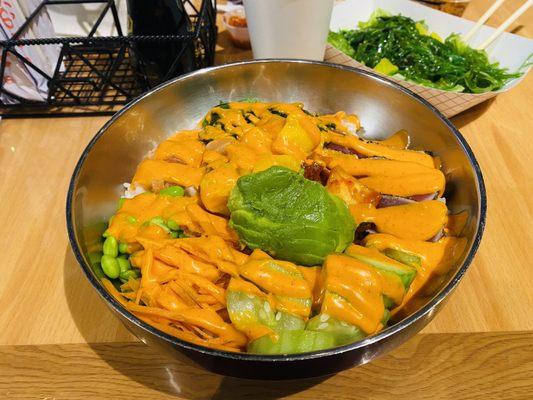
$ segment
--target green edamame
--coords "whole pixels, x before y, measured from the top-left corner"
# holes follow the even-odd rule
[[[158,216],[157,217],[153,217],[149,222],[150,224],[159,226],[161,228],[167,232],[168,233],[170,233],[170,229],[169,228],[166,224],[164,219],[162,217]]]
[[[164,189],[159,192],[159,195],[165,195],[175,197],[182,197],[184,194],[184,189],[180,186],[171,186],[169,187]]]
[[[167,226],[172,230],[176,230],[180,229],[180,227],[178,223],[176,221],[169,219],[167,222]]]
[[[121,271],[120,276],[120,280],[124,283],[131,279],[135,279],[139,277],[139,275],[138,270],[134,269],[130,269],[122,273]]]
[[[101,259],[101,266],[103,271],[109,278],[114,279],[118,278],[120,273],[120,269],[119,264],[117,259],[109,255],[104,254]]]
[[[120,209],[124,203],[126,199],[127,198],[121,197],[118,202],[118,208],[116,209],[120,210]]]
[[[127,243],[119,243],[118,248],[119,252],[123,254],[126,254],[127,252],[128,247]]]
[[[118,248],[118,243],[115,237],[111,236],[108,236],[104,242],[103,247],[103,251],[104,255],[107,255],[113,257],[117,257],[119,249]]]
[[[159,225],[161,224],[165,225],[165,221],[161,216],[158,216],[151,218],[150,221],[151,224],[155,224]]]
[[[116,259],[118,260],[117,261],[119,266],[120,272],[120,274],[124,273],[129,270],[131,269],[131,265],[129,261],[127,259],[120,257]]]

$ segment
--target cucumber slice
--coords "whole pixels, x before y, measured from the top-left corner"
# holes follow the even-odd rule
[[[227,308],[230,319],[237,329],[244,331],[249,327],[253,325],[264,325],[269,328],[276,331],[287,330],[299,330],[304,329],[305,323],[303,319],[295,315],[273,309],[268,301],[257,296],[242,292],[228,291],[226,296]]]
[[[354,342],[363,338],[366,336],[362,330],[355,326],[331,317],[327,314],[321,313],[310,319],[306,325],[306,329],[311,331],[324,332],[330,333],[334,337],[336,346],[338,346]]]
[[[242,292],[238,292],[228,291],[226,296],[227,308],[231,322],[238,328],[243,329],[243,327],[258,324],[265,325],[272,329],[276,325],[275,312],[267,301],[259,298],[259,297]]]
[[[391,312],[387,309],[385,309],[385,312],[381,322],[384,325],[382,326],[386,326],[391,316]]]
[[[295,265],[289,262],[278,261],[268,258],[264,259],[260,259],[250,260],[250,262],[241,266],[240,272],[243,277],[265,292],[269,293],[275,298],[280,310],[285,310],[303,317],[308,317],[311,312],[312,301],[310,287],[308,292],[305,289],[303,297],[294,297],[285,295],[286,291],[280,290],[275,279],[265,279],[264,272],[270,275],[279,276],[279,274],[289,277],[293,287],[297,286],[301,288],[309,287],[309,285],[304,276]],[[284,307],[282,303],[288,303],[296,306],[301,311],[296,311],[290,308]]]
[[[274,339],[267,335],[261,337],[251,342],[248,347],[248,353],[263,354],[288,354],[301,353],[321,350],[333,347],[335,346],[335,339],[331,333],[306,330],[293,330],[291,331],[283,331],[279,332],[278,338]]]
[[[389,248],[384,250],[384,254],[388,257],[407,265],[411,266],[417,269],[421,268],[421,260],[419,256],[401,251]]]
[[[409,287],[417,272],[416,268],[412,266],[404,264],[386,256],[374,248],[368,248],[356,245],[351,245],[346,249],[345,254],[382,270],[393,273],[399,276],[406,290]]]
[[[390,309],[394,307],[396,304],[393,299],[384,294],[383,297],[383,301],[386,309]]]
[[[276,321],[275,330],[279,331],[294,330],[301,330],[305,329],[305,323],[303,319],[295,315],[281,311],[278,311],[275,317]]]
[[[404,297],[407,290],[400,276],[392,272],[386,271],[382,269],[379,269],[379,273],[382,278],[384,283],[383,288],[383,298],[385,307],[390,309],[402,303]]]

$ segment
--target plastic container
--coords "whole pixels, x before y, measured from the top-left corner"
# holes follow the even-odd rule
[[[471,1],[472,0],[415,0],[418,2],[425,5],[456,16],[462,16],[466,8]]]
[[[334,0],[243,0],[247,18],[253,54],[255,59],[272,58],[295,58],[317,60],[323,59],[330,20]]]
[[[237,47],[244,49],[249,49],[251,48],[249,32],[248,30],[246,17],[243,9],[241,8],[235,10],[226,12],[222,18],[223,24],[230,34],[233,44]]]

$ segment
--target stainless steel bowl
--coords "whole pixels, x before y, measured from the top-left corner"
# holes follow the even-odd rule
[[[132,102],[114,116],[93,138],[83,153],[73,173],[67,200],[67,225],[73,251],[87,278],[110,308],[136,336],[146,343],[159,347],[176,358],[187,360],[216,373],[245,378],[270,379],[288,379],[326,375],[368,362],[398,346],[423,328],[436,314],[464,274],[472,260],[480,242],[485,221],[486,203],[484,184],[479,167],[467,143],[455,127],[439,112],[427,102],[403,87],[371,73],[352,68],[318,62],[287,60],[265,60],[233,64],[200,70],[161,85]],[[252,96],[268,101],[303,102],[307,109],[321,113],[343,110],[358,114],[369,138],[384,138],[401,129],[405,129],[411,134],[413,146],[430,150],[441,158],[448,183],[446,197],[451,212],[467,211],[469,218],[464,234],[468,240],[466,251],[432,299],[408,317],[375,335],[353,344],[318,352],[280,356],[266,356],[232,353],[208,349],[172,337],[144,323],[125,309],[105,291],[88,264],[87,254],[99,239],[122,191],[122,183],[130,181],[139,162],[160,142],[177,130],[194,127],[209,109],[221,100],[236,100]]]

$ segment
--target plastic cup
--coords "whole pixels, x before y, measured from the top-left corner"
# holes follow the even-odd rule
[[[297,58],[313,60],[323,60],[334,0],[244,0],[244,4],[253,54],[255,59],[270,58]]]

